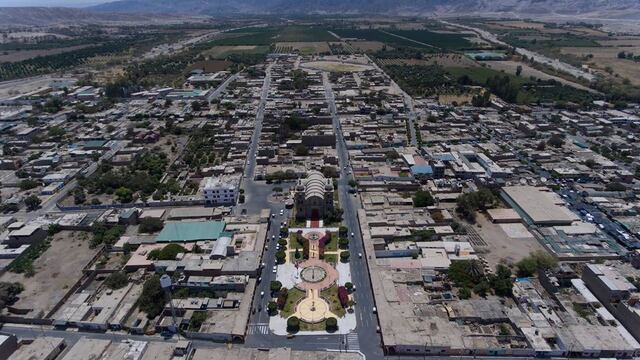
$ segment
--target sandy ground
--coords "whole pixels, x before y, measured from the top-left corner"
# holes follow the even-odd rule
[[[621,51],[630,52],[636,54],[640,54],[640,43],[638,46],[628,47],[589,47],[585,48],[579,47],[570,47],[560,49],[564,53],[580,56],[584,56],[588,54],[592,54],[594,58],[588,62],[601,70],[608,66],[612,68],[615,74],[619,74],[620,78],[628,78],[634,85],[640,85],[640,64],[631,60],[621,59],[617,59],[617,54]]]
[[[373,67],[366,65],[347,63],[328,61],[316,61],[314,62],[310,62],[304,63],[300,65],[302,68],[306,68],[316,70],[326,71],[333,72],[360,72],[373,69]]]
[[[507,235],[500,224],[493,224],[482,214],[478,214],[477,218],[477,223],[473,227],[476,231],[488,245],[482,257],[486,259],[492,269],[501,262],[514,263],[525,257],[531,252],[537,250],[544,250],[534,237],[524,238],[512,238]],[[509,229],[510,235],[517,235],[524,234],[515,229]],[[510,223],[507,228],[514,227]]]
[[[594,90],[580,84],[573,82],[567,80],[559,77],[548,74],[531,67],[523,63],[515,61],[483,61],[491,68],[499,71],[503,70],[507,73],[515,74],[517,69],[518,65],[522,66],[522,72],[521,76],[527,78],[531,76],[541,79],[545,80],[549,79],[553,79],[563,84],[567,85],[583,90],[593,92]]]
[[[58,77],[47,75],[33,77],[0,82],[0,98],[4,98],[14,96],[16,95],[33,91],[49,86],[52,80],[57,79],[62,79]],[[70,78],[64,78],[74,80],[76,79]]]
[[[33,263],[37,273],[32,277],[27,279],[24,275],[8,272],[3,275],[0,281],[21,282],[25,289],[20,295],[20,300],[14,305],[19,308],[30,308],[34,310],[29,316],[43,315],[50,311],[56,303],[60,301],[73,284],[81,278],[82,270],[96,253],[98,251],[89,248],[89,237],[88,233],[63,231],[55,235],[50,247]]]
[[[76,46],[59,48],[51,49],[27,50],[13,51],[0,52],[0,62],[14,62],[28,59],[40,56],[54,55],[84,48],[94,45],[90,44],[87,44],[85,45],[80,45]]]

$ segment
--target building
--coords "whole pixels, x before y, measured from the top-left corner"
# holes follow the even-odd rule
[[[317,171],[310,171],[305,179],[300,179],[296,185],[294,199],[295,197],[296,218],[319,219],[324,217],[328,212],[333,210],[333,185],[330,179],[325,178],[321,172]]]
[[[205,203],[214,205],[223,204],[231,204],[235,203],[238,190],[236,185],[225,181],[219,177],[210,177],[204,180],[203,192]]]
[[[8,358],[11,360],[30,360],[34,359],[43,360],[53,360],[63,351],[66,346],[66,342],[63,338],[47,337],[38,337],[31,343],[22,345]]]
[[[532,224],[545,226],[570,225],[580,217],[573,213],[564,205],[562,199],[548,189],[544,188],[529,186],[509,186],[503,188],[502,195],[506,202],[510,204],[523,218],[528,224]]]
[[[165,242],[180,242],[211,241],[217,240],[224,235],[225,222],[219,221],[192,221],[190,222],[167,222],[162,230],[155,239],[155,241],[160,243]]]

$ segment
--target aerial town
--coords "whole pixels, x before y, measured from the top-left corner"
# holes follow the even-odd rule
[[[640,35],[613,32],[600,26],[489,19],[265,19],[256,17],[239,20],[132,27],[128,25],[0,27],[0,202],[0,359],[82,360],[327,359],[344,360],[440,357],[479,358],[640,358],[640,67],[632,49],[640,53]]]

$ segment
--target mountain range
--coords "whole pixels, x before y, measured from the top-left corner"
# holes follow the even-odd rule
[[[237,14],[370,14],[415,15],[496,15],[534,17],[538,15],[545,16],[562,16],[640,19],[640,0],[634,0],[392,0],[218,0],[120,0],[91,7],[92,11],[133,13],[138,12],[207,15],[211,16]]]
[[[416,16],[491,16],[551,19],[561,19],[574,21],[587,20],[602,20],[606,22],[617,19],[640,24],[640,0],[177,0],[119,0],[84,8],[44,7],[0,7],[0,27],[20,25],[24,26],[64,24],[121,23],[147,24],[154,23],[180,22],[196,18],[241,15],[296,15],[307,14],[330,15],[393,15]]]

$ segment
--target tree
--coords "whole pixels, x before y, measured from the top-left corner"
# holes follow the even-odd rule
[[[348,228],[346,226],[342,225],[339,228],[338,232],[340,236],[347,236],[348,234]],[[638,167],[639,171],[640,171],[640,166],[639,169]]]
[[[119,289],[124,287],[128,284],[129,280],[129,279],[126,273],[119,271],[113,273],[105,280],[104,284],[111,289]]]
[[[627,189],[625,185],[619,182],[611,182],[607,184],[605,188],[607,191],[618,192],[626,191]]]
[[[418,208],[430,206],[433,206],[435,202],[431,194],[427,191],[422,190],[418,190],[414,195],[413,200],[414,207],[418,207]]]
[[[626,54],[625,51],[620,51],[617,55],[618,58],[620,59],[624,59],[626,58]]]
[[[282,283],[279,281],[271,281],[270,285],[270,289],[272,293],[275,293],[279,291],[282,287]]]
[[[284,251],[283,250],[279,250],[281,251],[276,252],[275,257],[279,264],[283,264],[284,263],[286,259],[286,255]]]
[[[146,259],[155,260],[175,260],[178,254],[187,252],[185,248],[178,244],[169,244],[161,249],[155,249],[149,252]]]
[[[325,324],[326,331],[331,332],[333,332],[337,330],[338,326],[337,319],[333,317],[330,317],[326,319]]]
[[[475,221],[475,212],[479,210],[483,211],[494,206],[498,201],[495,195],[488,188],[482,188],[477,191],[460,195],[457,199],[457,204],[456,211],[462,215],[466,219],[471,222]]]
[[[274,301],[269,301],[267,305],[267,310],[270,316],[271,315],[276,315],[278,310],[278,307],[276,302]]]
[[[140,309],[146,313],[149,319],[153,319],[162,312],[166,301],[163,289],[160,284],[160,275],[153,275],[144,283],[142,291],[138,301],[140,305]]]
[[[147,217],[142,219],[140,224],[138,230],[141,233],[154,233],[159,231],[163,229],[164,225],[164,223],[161,219],[157,218],[153,218]]]
[[[516,73],[515,71],[516,76],[520,76],[521,74],[523,69],[521,65],[518,65],[516,69]]]
[[[490,277],[490,284],[493,289],[495,294],[499,296],[507,297],[512,295],[513,283],[511,277],[511,270],[504,265],[500,264],[496,268],[495,275]]]
[[[518,276],[524,277],[528,277],[533,275],[539,270],[544,270],[555,267],[558,261],[552,256],[542,251],[538,250],[533,252],[528,256],[519,261],[516,265],[518,272]]]
[[[338,241],[339,248],[342,249],[347,249],[349,246],[349,242],[348,238],[344,237],[340,237]]]
[[[0,282],[0,310],[4,309],[7,306],[13,305],[18,299],[18,295],[24,290],[24,286],[20,283],[16,282]]]
[[[35,195],[31,195],[24,200],[26,206],[28,210],[33,210],[37,209],[40,205],[41,204],[41,200]]]
[[[544,151],[546,148],[546,143],[544,141],[540,141],[537,146],[536,149],[538,151]]]
[[[40,184],[39,182],[32,179],[24,179],[20,181],[19,186],[22,191],[30,190],[39,186]]]
[[[458,297],[461,299],[468,299],[471,297],[471,293],[470,289],[466,287],[463,287],[459,289],[458,293]]]
[[[340,258],[341,262],[345,263],[349,261],[350,255],[350,253],[347,249],[346,251],[342,251],[340,254]]]
[[[299,330],[300,322],[299,318],[295,316],[292,316],[287,319],[287,331],[292,332],[296,332]]]
[[[308,148],[304,145],[301,144],[297,146],[295,150],[295,154],[298,156],[306,156],[310,153],[309,152]]]
[[[558,148],[562,147],[564,143],[564,139],[559,135],[557,134],[553,134],[549,139],[547,142],[547,144],[556,148]]]
[[[74,196],[74,204],[78,205],[82,204],[86,201],[86,197],[85,193],[84,188],[80,187],[76,187],[73,192]]]
[[[133,198],[133,191],[126,187],[118,187],[120,188],[116,189],[115,194],[118,198],[118,200],[122,203],[128,203],[132,202]]]

